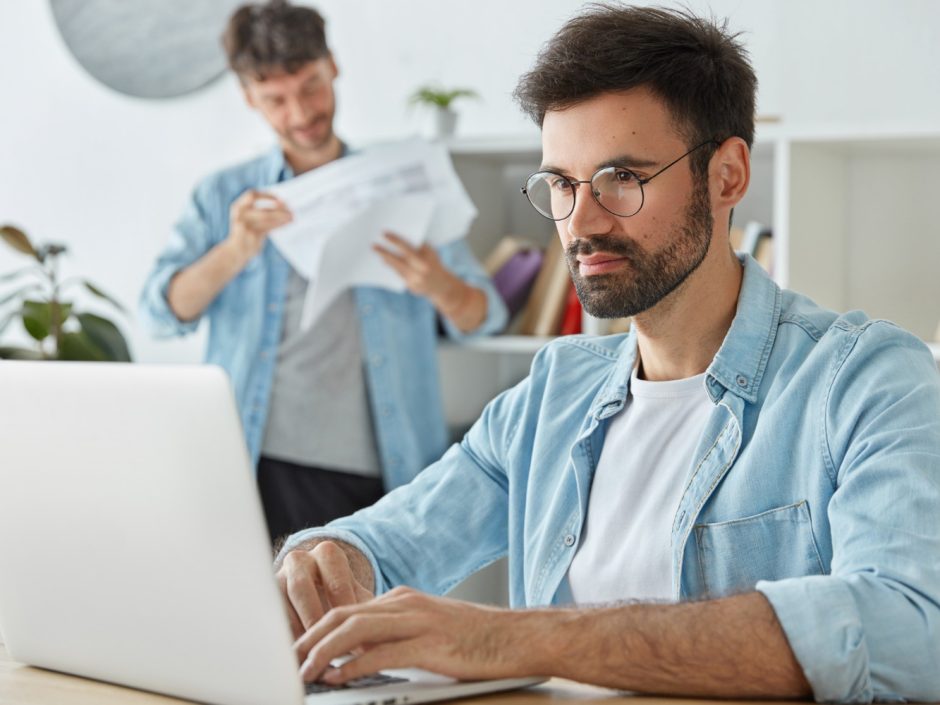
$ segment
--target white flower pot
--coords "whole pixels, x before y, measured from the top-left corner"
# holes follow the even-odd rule
[[[437,108],[434,113],[434,125],[435,137],[442,138],[448,138],[454,136],[458,114],[453,110],[449,108]]]

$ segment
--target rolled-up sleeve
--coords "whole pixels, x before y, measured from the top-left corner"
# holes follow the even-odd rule
[[[168,288],[173,277],[180,271],[193,263],[209,251],[224,234],[217,232],[217,224],[211,214],[211,204],[219,198],[213,191],[212,180],[207,180],[195,190],[182,215],[172,230],[168,244],[161,253],[146,280],[141,293],[138,310],[141,323],[150,334],[158,338],[182,336],[195,331],[199,324],[200,316],[191,321],[182,321],[173,313],[167,298]]]
[[[931,355],[920,341],[888,323],[875,322],[863,329],[835,366],[821,420],[822,443],[836,488],[828,507],[833,545],[831,575],[760,582],[755,587],[768,598],[818,701],[847,702],[940,700],[940,378]]]
[[[489,277],[472,253],[464,239],[460,239],[437,249],[442,262],[449,270],[468,284],[483,291],[486,296],[487,307],[485,319],[477,328],[469,332],[462,331],[445,317],[441,316],[446,333],[452,339],[459,341],[475,337],[495,334],[504,329],[508,321],[508,312],[505,304]]]

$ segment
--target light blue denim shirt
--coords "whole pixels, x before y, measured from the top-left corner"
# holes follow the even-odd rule
[[[423,468],[441,456],[448,443],[441,397],[436,353],[438,316],[426,298],[378,288],[357,287],[354,291],[360,326],[369,399],[386,489],[406,484]],[[204,313],[210,324],[205,361],[222,366],[231,377],[251,458],[257,463],[265,426],[279,341],[290,266],[271,242],[223,290]],[[260,157],[210,176],[199,184],[144,286],[139,307],[141,321],[157,337],[182,336],[195,330],[201,321],[180,322],[170,308],[166,296],[169,282],[177,272],[193,263],[228,236],[230,204],[247,189],[262,189],[292,176],[279,147]],[[445,267],[487,295],[487,318],[471,335],[493,334],[506,326],[506,307],[463,239],[437,250]],[[467,336],[444,318],[446,333],[457,341]]]
[[[876,699],[940,700],[940,376],[925,344],[892,324],[869,319],[857,312],[839,316],[794,293],[781,290],[748,257],[736,317],[707,373],[705,387],[714,407],[689,468],[672,528],[672,578],[676,600],[711,598],[758,589],[769,599],[819,701],[865,702]],[[538,353],[528,378],[493,401],[461,442],[411,484],[388,495],[374,507],[291,538],[284,551],[313,535],[331,535],[357,545],[371,559],[380,592],[401,583],[438,594],[496,558],[508,553],[511,603],[515,606],[557,605],[571,602],[566,576],[584,527],[590,488],[610,418],[623,409],[636,356],[636,338],[629,336],[559,338]]]

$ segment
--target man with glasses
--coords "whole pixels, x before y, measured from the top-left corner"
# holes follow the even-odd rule
[[[401,275],[410,292],[402,294],[362,286],[342,293],[309,330],[301,330],[300,321],[307,284],[268,240],[268,232],[292,219],[286,205],[263,189],[342,157],[349,151],[334,132],[336,64],[326,42],[323,18],[313,9],[275,0],[265,5],[246,5],[234,13],[223,36],[230,66],[239,78],[246,102],[260,113],[277,135],[278,146],[260,157],[210,176],[200,184],[145,285],[141,303],[142,318],[158,336],[192,333],[204,316],[210,324],[206,361],[221,365],[231,375],[249,449],[258,469],[258,483],[272,540],[353,512],[376,501],[386,490],[402,485],[444,452],[447,436],[438,379],[436,350],[438,317],[453,338],[497,332],[508,317],[498,294],[462,240],[437,250],[427,245],[416,248],[391,233],[377,253],[363,252],[362,257],[379,256]]]
[[[676,10],[600,5],[569,21],[545,48],[515,94],[542,129],[543,165],[523,186],[534,208],[556,222],[582,305],[595,316],[634,316],[628,336],[561,338],[540,351],[526,380],[491,403],[464,439],[414,481],[358,515],[292,537],[277,560],[304,678],[337,683],[384,667],[419,666],[467,679],[537,674],[559,676],[625,690],[724,698],[813,697],[820,701],[933,700],[940,698],[940,380],[928,349],[911,334],[857,312],[840,316],[778,286],[748,257],[735,255],[729,244],[730,216],[749,186],[756,80],[743,48],[724,26]],[[431,597],[487,563],[508,553],[511,603],[527,610],[505,610]],[[330,659],[351,652],[355,657],[336,668]]]

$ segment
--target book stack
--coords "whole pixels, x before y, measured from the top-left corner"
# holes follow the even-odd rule
[[[570,335],[585,332],[603,334],[626,330],[623,321],[600,321],[585,315],[577,296],[560,241],[554,236],[546,248],[542,248],[530,240],[516,236],[505,236],[484,261],[484,266],[510,311],[511,321],[507,332],[512,334],[538,336]],[[590,321],[589,329],[584,328],[584,320]]]

